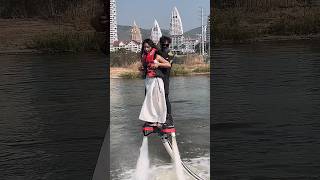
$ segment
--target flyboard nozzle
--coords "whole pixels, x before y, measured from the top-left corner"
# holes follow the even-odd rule
[[[171,134],[176,132],[176,129],[173,127],[167,127],[164,125],[156,125],[152,124],[152,125],[149,123],[145,123],[142,128],[143,135],[146,136],[147,136],[153,133],[158,133],[160,137],[161,136],[165,134]]]
[[[168,134],[169,133],[175,133],[176,131],[176,129],[174,128],[168,128],[164,129],[161,129],[161,132],[164,133]]]
[[[155,128],[153,127],[147,126],[143,126],[142,131],[144,136],[148,136],[150,134],[154,132]]]

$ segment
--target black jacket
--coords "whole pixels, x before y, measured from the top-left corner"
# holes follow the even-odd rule
[[[170,76],[171,68],[160,68],[160,69],[162,72],[164,76],[162,79],[163,79],[164,83],[165,94],[169,94],[169,88]],[[164,52],[160,50],[159,53],[163,58],[169,62],[170,62],[171,66],[172,66],[174,59],[174,57],[171,51],[165,52]]]

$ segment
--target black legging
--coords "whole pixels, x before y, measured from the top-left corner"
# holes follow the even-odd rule
[[[169,98],[169,84],[170,82],[168,74],[167,75],[164,79],[163,77],[164,87],[165,93],[165,97],[167,108],[167,114],[171,114],[171,104]],[[167,73],[170,73],[170,71],[167,71]]]
[[[166,92],[165,97],[167,109],[167,114],[171,114],[171,104],[169,100],[169,94],[167,93]]]

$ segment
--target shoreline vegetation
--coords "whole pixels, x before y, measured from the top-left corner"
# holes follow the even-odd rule
[[[213,9],[214,14],[211,18],[213,19],[211,32],[213,35],[214,42],[216,45],[221,44],[226,44],[249,43],[269,41],[280,41],[303,40],[320,40],[320,6],[309,6],[301,4],[294,5],[296,6],[282,7],[255,7],[251,8],[241,7],[235,7],[219,9]]]
[[[198,75],[209,75],[210,73],[210,65],[208,64],[188,65],[180,64],[174,64],[171,70],[171,76],[179,76]],[[130,67],[110,67],[110,78],[115,79],[119,78],[128,79],[141,79],[142,77],[140,73],[137,69],[137,66],[132,66]]]
[[[103,36],[103,34],[100,34],[96,32],[88,31],[65,31],[57,32],[51,31],[53,32],[42,33],[44,34],[38,35],[33,37],[30,42],[26,44],[27,48],[30,49],[34,49],[39,50],[43,52],[53,53],[66,52],[71,52],[75,53],[79,52],[98,51],[100,50],[99,42]]]
[[[110,53],[110,78],[114,78],[135,79],[142,77],[138,69],[140,63],[139,53],[136,53],[124,50],[118,50],[120,51]],[[210,66],[207,59],[197,54],[190,54],[186,55],[180,55],[175,57],[175,61],[172,67],[171,72],[171,76],[176,76],[199,75],[206,75],[210,73]]]
[[[76,53],[95,51],[98,52],[103,48],[103,44],[105,40],[105,32],[97,32],[91,27],[82,27],[83,29],[78,30],[73,23],[66,22],[58,25],[54,20],[46,20],[35,18],[28,18],[26,19],[0,19],[0,37],[1,41],[0,46],[0,54],[10,54],[14,53],[18,54],[23,53],[51,53],[49,54],[69,52]]]
[[[4,0],[0,4],[0,37],[1,41],[0,46],[0,54],[21,53],[63,53],[68,52],[76,53],[106,50],[105,41],[106,37],[105,33],[107,20],[104,14],[104,5],[105,1],[101,0],[81,0],[77,1],[73,0],[36,0],[30,1]]]

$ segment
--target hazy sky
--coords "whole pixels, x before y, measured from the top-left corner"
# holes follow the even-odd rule
[[[180,14],[182,21],[184,31],[187,31],[197,27],[201,27],[201,11],[200,7],[203,7],[204,13],[204,24],[206,24],[207,18],[210,12],[210,0],[116,0],[117,6],[117,19],[118,25],[132,25],[134,19],[138,26],[145,29],[150,29],[152,28],[155,17],[158,22],[161,29],[169,29],[171,12],[174,6],[176,6]]]

